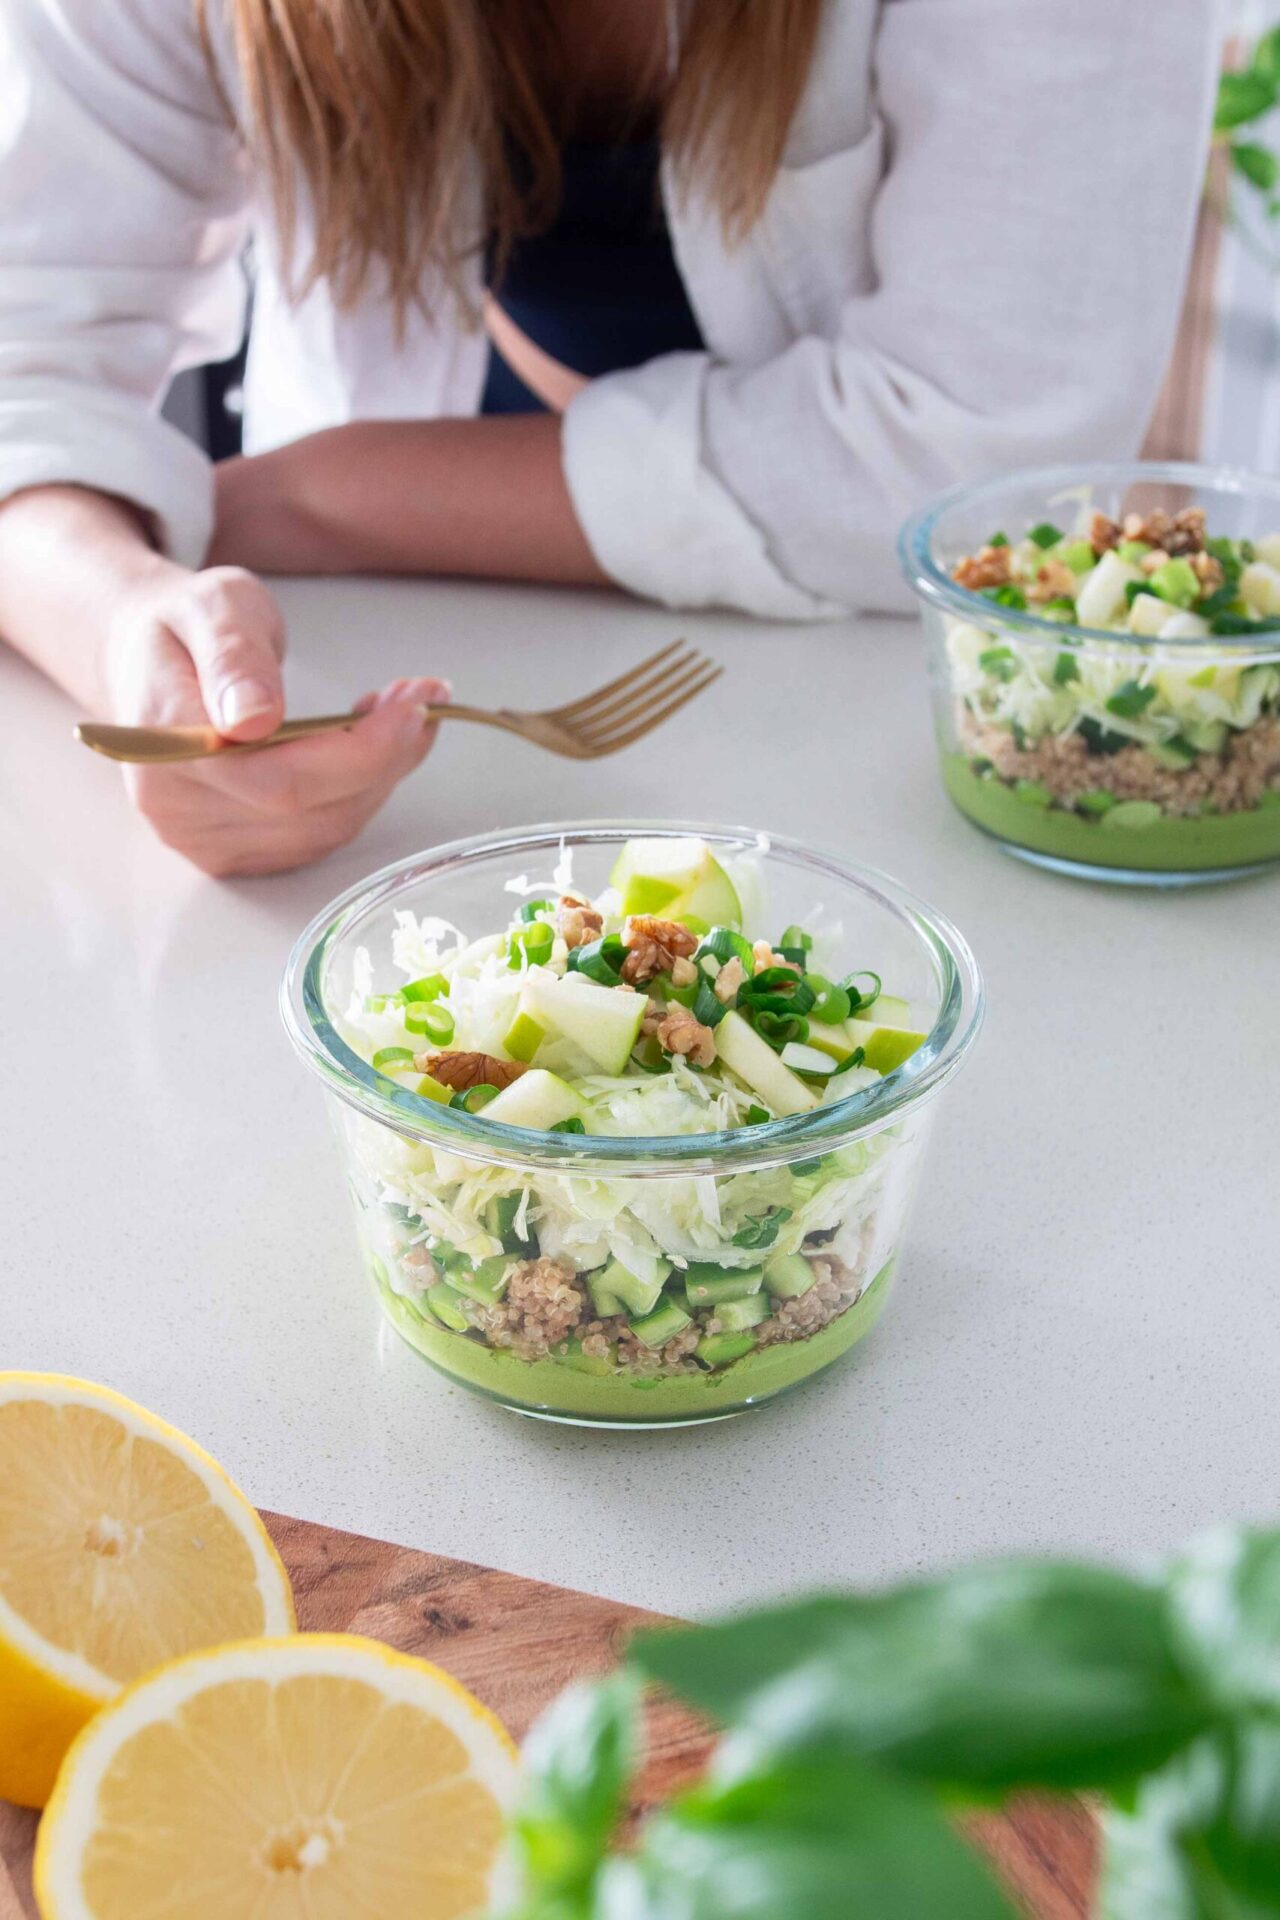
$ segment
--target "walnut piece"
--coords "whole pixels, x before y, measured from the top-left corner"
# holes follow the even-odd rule
[[[984,546],[976,556],[963,556],[953,568],[952,575],[958,584],[970,590],[980,590],[987,587],[1003,585],[1009,581],[1011,571],[1010,552],[1007,547]]]
[[[774,968],[790,971],[801,976],[804,968],[774,951],[768,940],[757,940],[753,945],[753,969],[756,974]]]
[[[1027,589],[1028,600],[1039,603],[1061,596],[1074,599],[1076,587],[1076,577],[1070,567],[1056,558],[1049,558],[1038,569],[1036,579]]]
[[[746,969],[736,955],[721,966],[714,979],[714,991],[717,999],[723,1004],[728,1005],[733,1002],[739,989],[747,977]]]
[[[598,939],[603,931],[603,916],[587,902],[575,895],[567,894],[560,901],[556,916],[556,929],[570,950]]]
[[[1208,552],[1200,551],[1191,556],[1190,563],[1205,593],[1212,593],[1223,585],[1225,577],[1224,570],[1219,560]]]
[[[1113,519],[1096,510],[1091,518],[1088,536],[1089,543],[1096,555],[1115,547],[1121,538],[1121,528]]]
[[[623,981],[635,984],[647,982],[663,972],[672,972],[677,959],[691,957],[697,946],[697,936],[680,923],[642,915],[628,917],[620,936],[628,953],[621,970]]]
[[[658,1041],[667,1052],[685,1056],[691,1063],[700,1067],[709,1067],[716,1058],[714,1031],[696,1020],[692,1012],[677,1003],[669,1006],[657,1030]]]
[[[1189,555],[1199,553],[1204,549],[1206,530],[1206,510],[1201,507],[1189,507],[1175,514],[1172,525],[1163,542],[1165,551],[1171,555]]]
[[[455,1091],[463,1091],[478,1085],[491,1085],[501,1090],[528,1071],[525,1063],[502,1060],[479,1051],[443,1051],[424,1052],[413,1057],[416,1069]]]

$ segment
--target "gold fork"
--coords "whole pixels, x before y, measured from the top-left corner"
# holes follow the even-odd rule
[[[466,720],[503,729],[561,756],[590,760],[620,751],[658,727],[714,682],[724,669],[678,640],[581,699],[545,711],[490,710],[459,704],[423,708],[425,720]],[[76,739],[111,759],[138,764],[176,763],[215,755],[251,753],[309,735],[350,728],[362,716],[349,713],[287,720],[270,736],[249,742],[228,742],[211,727],[124,726],[86,721],[75,727]]]

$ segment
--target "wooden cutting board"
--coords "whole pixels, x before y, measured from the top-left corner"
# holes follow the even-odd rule
[[[266,1513],[264,1517],[292,1579],[300,1624],[304,1629],[361,1633],[434,1660],[467,1684],[520,1739],[541,1710],[572,1680],[609,1670],[635,1629],[655,1624],[659,1617],[639,1609],[473,1565]],[[975,1836],[1034,1920],[1089,1920],[1096,1852],[1093,1822],[1082,1806],[1028,1802],[974,1825]],[[708,1748],[705,1733],[690,1716],[668,1703],[654,1711],[649,1730],[649,1759],[636,1805],[642,1807],[662,1798],[697,1774]],[[36,1816],[0,1802],[0,1920],[35,1920],[29,1873]]]

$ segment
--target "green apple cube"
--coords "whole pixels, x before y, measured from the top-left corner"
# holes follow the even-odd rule
[[[611,873],[610,884],[619,891],[623,913],[649,915],[679,920],[690,918],[739,929],[743,911],[735,888],[705,842],[695,839],[641,839],[626,842]]]
[[[521,1007],[503,1037],[502,1046],[511,1059],[526,1063],[533,1059],[538,1047],[545,1035],[545,1028]]]
[[[586,1119],[586,1104],[568,1083],[545,1069],[532,1069],[503,1089],[481,1110],[484,1120],[530,1129],[547,1130],[569,1119]]]
[[[776,1053],[739,1013],[730,1009],[715,1030],[718,1057],[755,1092],[777,1116],[786,1117],[811,1110],[818,1104],[818,1095],[784,1064]]]
[[[923,1032],[875,1023],[854,1017],[845,1023],[845,1030],[854,1048],[861,1046],[864,1050],[865,1066],[887,1075],[910,1058],[927,1037]]]
[[[861,1021],[882,1026],[891,1026],[902,1029],[909,1029],[911,1025],[911,1013],[909,1003],[904,999],[882,992],[872,1002],[858,1010],[856,1017]]]
[[[854,1051],[854,1042],[849,1039],[844,1022],[835,1025],[809,1020],[809,1046],[827,1055],[836,1063],[842,1063]]]
[[[572,1042],[606,1074],[622,1075],[637,1040],[648,1003],[647,995],[597,983],[579,974],[566,974],[562,979],[542,970],[531,975],[525,990],[525,1005],[531,1018],[544,1028]]]

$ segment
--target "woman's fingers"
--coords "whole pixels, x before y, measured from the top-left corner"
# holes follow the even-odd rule
[[[194,666],[205,711],[220,733],[229,738],[246,741],[266,736],[279,725],[285,713],[280,665],[285,643],[284,621],[274,598],[258,579],[238,567],[217,567],[192,576],[177,593],[154,609],[157,616],[188,652]]]
[[[372,790],[385,793],[419,764],[431,747],[437,729],[424,721],[422,708],[445,703],[450,695],[447,683],[429,678],[393,683],[351,729],[322,734],[266,749],[256,755],[219,756],[191,764],[190,772],[254,810],[268,814],[290,814],[323,808]]]

